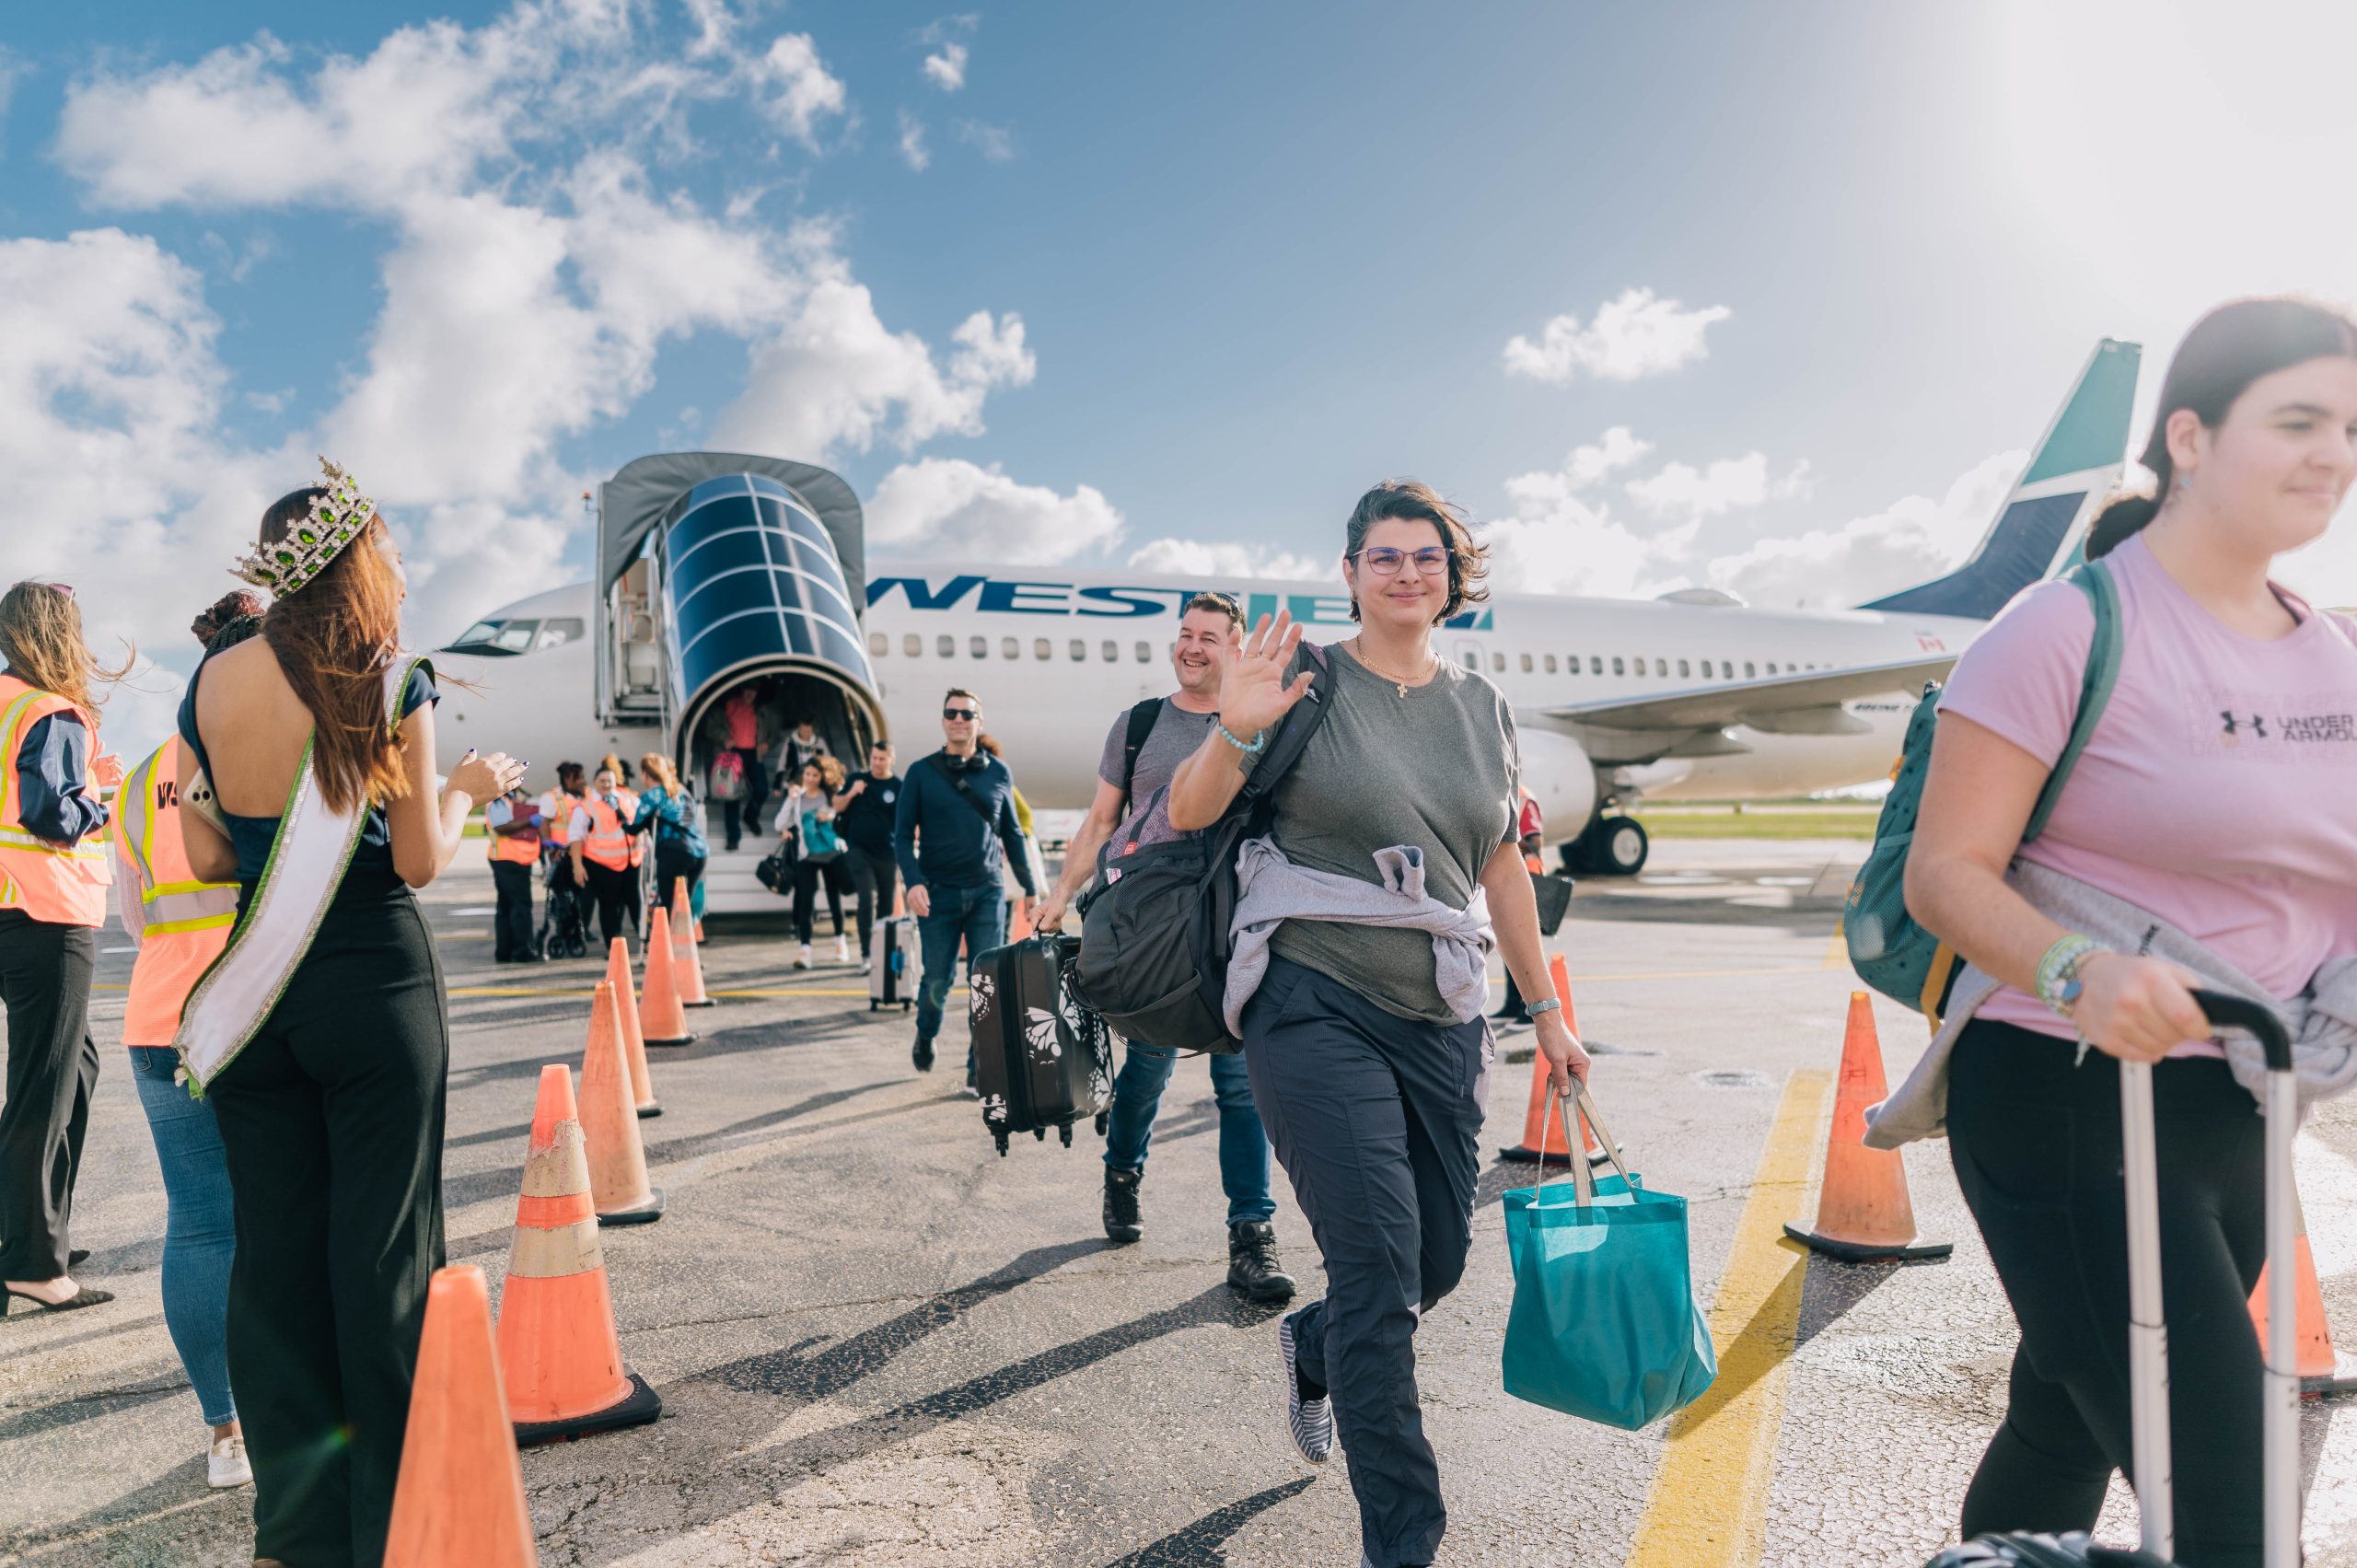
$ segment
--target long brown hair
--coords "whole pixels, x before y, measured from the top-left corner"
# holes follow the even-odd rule
[[[86,644],[79,608],[69,587],[39,580],[15,583],[0,598],[0,655],[17,676],[36,688],[69,701],[86,713],[93,714],[101,701],[92,691],[92,680],[110,683],[121,679],[130,669],[136,652],[128,648],[124,664],[112,669],[101,667]]]
[[[386,526],[379,517],[309,582],[270,605],[261,631],[284,677],[315,722],[311,763],[324,803],[338,812],[399,798],[408,792],[401,740],[387,712],[386,674],[398,650],[402,587],[376,545],[375,531]],[[279,542],[307,517],[313,503],[329,493],[315,486],[285,494],[264,513],[258,540],[265,549]]]

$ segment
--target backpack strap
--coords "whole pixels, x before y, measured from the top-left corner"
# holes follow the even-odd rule
[[[1122,787],[1125,802],[1133,796],[1134,771],[1139,753],[1158,721],[1165,699],[1157,697],[1142,700],[1130,710],[1125,732]]]
[[[2044,829],[2076,763],[2100,721],[2116,685],[2123,656],[2124,643],[2117,586],[2108,569],[2097,562],[2084,562],[2065,575],[2090,600],[2095,622],[2075,717],[2065,747],[2049,773],[2021,836],[2025,842],[2037,837]]]

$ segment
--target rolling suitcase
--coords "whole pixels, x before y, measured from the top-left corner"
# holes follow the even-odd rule
[[[911,917],[886,917],[876,921],[871,944],[872,967],[869,975],[870,1009],[897,1005],[906,1010],[913,1005],[923,977],[922,950],[916,921]]]
[[[1081,1005],[1070,975],[1080,946],[1077,938],[1044,934],[985,952],[974,960],[970,987],[970,1018],[984,1121],[1003,1156],[1013,1135],[1028,1131],[1043,1141],[1050,1127],[1058,1129],[1064,1146],[1071,1146],[1073,1123],[1094,1116],[1101,1133],[1111,1094],[1110,1040],[1102,1019]]]
[[[2084,1534],[1983,1536],[1933,1558],[1931,1568],[1992,1568],[2012,1564],[2061,1568],[2084,1564],[2137,1568],[2164,1568],[2174,1560],[2173,1492],[2165,1328],[2163,1318],[2155,1140],[2151,1065],[2122,1061],[2119,1067],[2128,1219],[2131,1438],[2135,1470],[2147,1481],[2136,1489],[2142,1527],[2142,1550],[2129,1553],[2092,1544]],[[2244,998],[2200,989],[2193,994],[2212,1024],[2250,1033],[2265,1051],[2268,1067],[2265,1111],[2265,1223],[2269,1300],[2262,1389],[2264,1562],[2266,1568],[2296,1568],[2300,1561],[2301,1459],[2298,1425],[2299,1379],[2295,1353],[2293,1145],[2299,1110],[2289,1036],[2274,1009]]]

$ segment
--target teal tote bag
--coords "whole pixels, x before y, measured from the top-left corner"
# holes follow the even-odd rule
[[[1578,1107],[1618,1174],[1596,1178],[1584,1158],[1573,1157],[1572,1182],[1507,1191],[1503,1197],[1515,1290],[1503,1355],[1504,1388],[1516,1398],[1618,1428],[1637,1430],[1694,1400],[1710,1386],[1717,1371],[1714,1350],[1692,1289],[1685,1200],[1648,1190],[1629,1171],[1611,1136],[1597,1120],[1585,1086],[1575,1085]]]

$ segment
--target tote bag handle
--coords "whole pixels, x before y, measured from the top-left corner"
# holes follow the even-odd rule
[[[1568,1144],[1579,1144],[1571,1149],[1570,1159],[1576,1205],[1584,1209],[1592,1206],[1596,1199],[1595,1181],[1583,1141],[1570,1137],[1583,1116],[1608,1161],[1633,1192],[1637,1185],[1614,1138],[1598,1116],[1586,1086],[1573,1078],[1572,1090],[1559,1096],[1550,1096],[1543,1109],[1539,1148],[1544,1149],[1548,1128],[1559,1099],[1562,1102]],[[1542,1160],[1535,1186],[1543,1186],[1548,1176]]]

